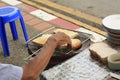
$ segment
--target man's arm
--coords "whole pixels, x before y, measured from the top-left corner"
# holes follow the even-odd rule
[[[59,34],[55,34],[47,40],[46,44],[45,44],[37,56],[33,57],[35,58],[31,60],[23,69],[23,75],[22,80],[36,80],[40,74],[44,69],[48,63],[51,57],[54,52],[55,49],[59,43],[59,42],[63,41],[61,42],[66,42],[71,45],[71,42],[69,37],[63,33],[57,33]]]

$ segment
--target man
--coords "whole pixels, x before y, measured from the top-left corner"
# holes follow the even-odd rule
[[[69,46],[67,47],[71,47],[71,41],[69,37],[70,36],[68,36],[65,34],[60,32],[56,34],[55,34],[49,38],[41,50],[38,55],[33,58],[35,59],[33,59],[26,64],[23,68],[20,67],[7,64],[0,64],[0,80],[36,80],[44,69],[48,63],[55,49],[58,45],[60,42],[64,42],[68,43]]]

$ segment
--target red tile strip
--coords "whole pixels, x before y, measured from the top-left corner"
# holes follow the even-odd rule
[[[56,19],[49,21],[55,24],[63,27],[69,29],[74,30],[80,28],[80,26],[78,26],[72,23],[60,18],[56,18]]]
[[[23,3],[16,5],[18,7],[22,10],[28,12],[29,13],[35,10],[37,10],[37,8],[33,7]]]
[[[52,25],[46,22],[44,22],[39,24],[38,24],[34,26],[33,27],[38,30],[40,31],[44,31],[44,30],[52,27]]]
[[[25,22],[30,26],[36,25],[36,24],[44,22],[43,21],[37,18],[34,18],[28,21]]]

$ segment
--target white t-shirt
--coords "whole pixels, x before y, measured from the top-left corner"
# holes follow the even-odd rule
[[[4,64],[0,63],[0,80],[21,80],[23,72],[23,68],[18,66],[16,66],[9,64]]]

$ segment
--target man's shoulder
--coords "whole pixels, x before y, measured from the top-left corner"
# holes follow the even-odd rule
[[[21,80],[23,72],[23,71],[22,67],[17,66],[10,64],[4,64],[0,63],[0,80]]]

